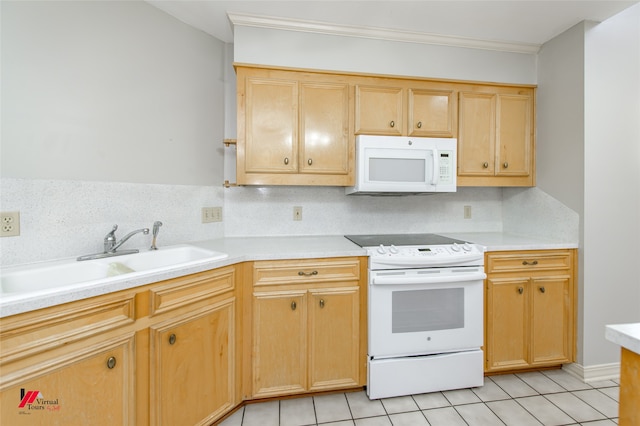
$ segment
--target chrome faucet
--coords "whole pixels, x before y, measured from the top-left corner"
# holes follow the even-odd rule
[[[90,260],[128,254],[138,253],[139,249],[133,249],[118,251],[116,250],[125,243],[129,238],[138,233],[149,234],[149,228],[144,228],[133,231],[126,235],[119,241],[116,240],[115,232],[118,228],[117,223],[110,232],[104,237],[104,249],[102,253],[97,253],[88,255],[84,255],[77,258],[78,261]]]
[[[157,250],[156,242],[157,236],[159,232],[159,228],[163,225],[161,221],[155,221],[153,225],[152,238],[152,243],[150,249],[151,250]]]

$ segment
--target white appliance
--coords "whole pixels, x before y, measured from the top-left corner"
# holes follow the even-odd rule
[[[368,368],[367,395],[372,399],[482,386],[484,377],[483,336],[483,311],[484,247],[434,234],[409,234],[405,235],[353,235],[345,237],[367,249],[369,257],[368,317]]]
[[[345,188],[346,194],[383,195],[396,195],[441,192],[456,192],[457,139],[448,138],[435,138],[411,137],[358,135],[356,139],[356,174],[354,186]]]

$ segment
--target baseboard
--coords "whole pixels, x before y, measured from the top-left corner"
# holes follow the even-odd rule
[[[620,373],[620,363],[605,364],[585,367],[577,363],[572,363],[570,364],[564,364],[562,369],[570,374],[586,383],[607,380],[615,380],[619,379]]]

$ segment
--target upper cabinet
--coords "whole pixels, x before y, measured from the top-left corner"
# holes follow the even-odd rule
[[[355,173],[355,137],[360,134],[396,136],[458,138],[457,186],[535,186],[535,86],[401,78],[237,66],[238,135],[237,146],[237,183],[241,185],[306,185],[353,186]]]
[[[407,80],[397,80],[398,86],[356,85],[355,134],[362,134],[402,136],[444,137],[451,137],[455,136],[454,125],[455,121],[454,96],[454,91],[435,88],[436,83]]]
[[[237,184],[300,185],[326,185],[347,186],[353,184],[354,158],[354,139],[350,116],[352,104],[348,83],[331,75],[237,67],[238,117],[237,171]]]
[[[534,101],[534,88],[487,87],[477,91],[460,91],[459,96],[458,170],[458,186],[535,186]]]

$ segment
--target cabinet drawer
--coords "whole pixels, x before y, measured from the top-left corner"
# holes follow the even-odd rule
[[[135,292],[128,291],[123,293],[74,302],[62,307],[58,306],[1,319],[0,325],[0,342],[2,349],[2,354],[0,364],[5,364],[77,341],[128,325],[135,323]]]
[[[186,276],[166,281],[165,283],[154,287],[150,289],[150,316],[156,315],[179,308],[199,300],[210,297],[230,291],[234,289],[235,277],[235,267],[228,267]]]
[[[486,263],[487,274],[495,273],[523,271],[529,272],[534,271],[564,270],[571,269],[572,263],[572,253],[568,250],[556,251],[558,250],[538,250],[534,251],[492,252],[487,254]]]
[[[360,263],[358,258],[334,258],[332,259],[298,260],[274,261],[265,261],[255,262],[253,267],[254,285],[258,286],[284,284],[297,284],[327,282],[339,282],[359,280],[360,276]]]

